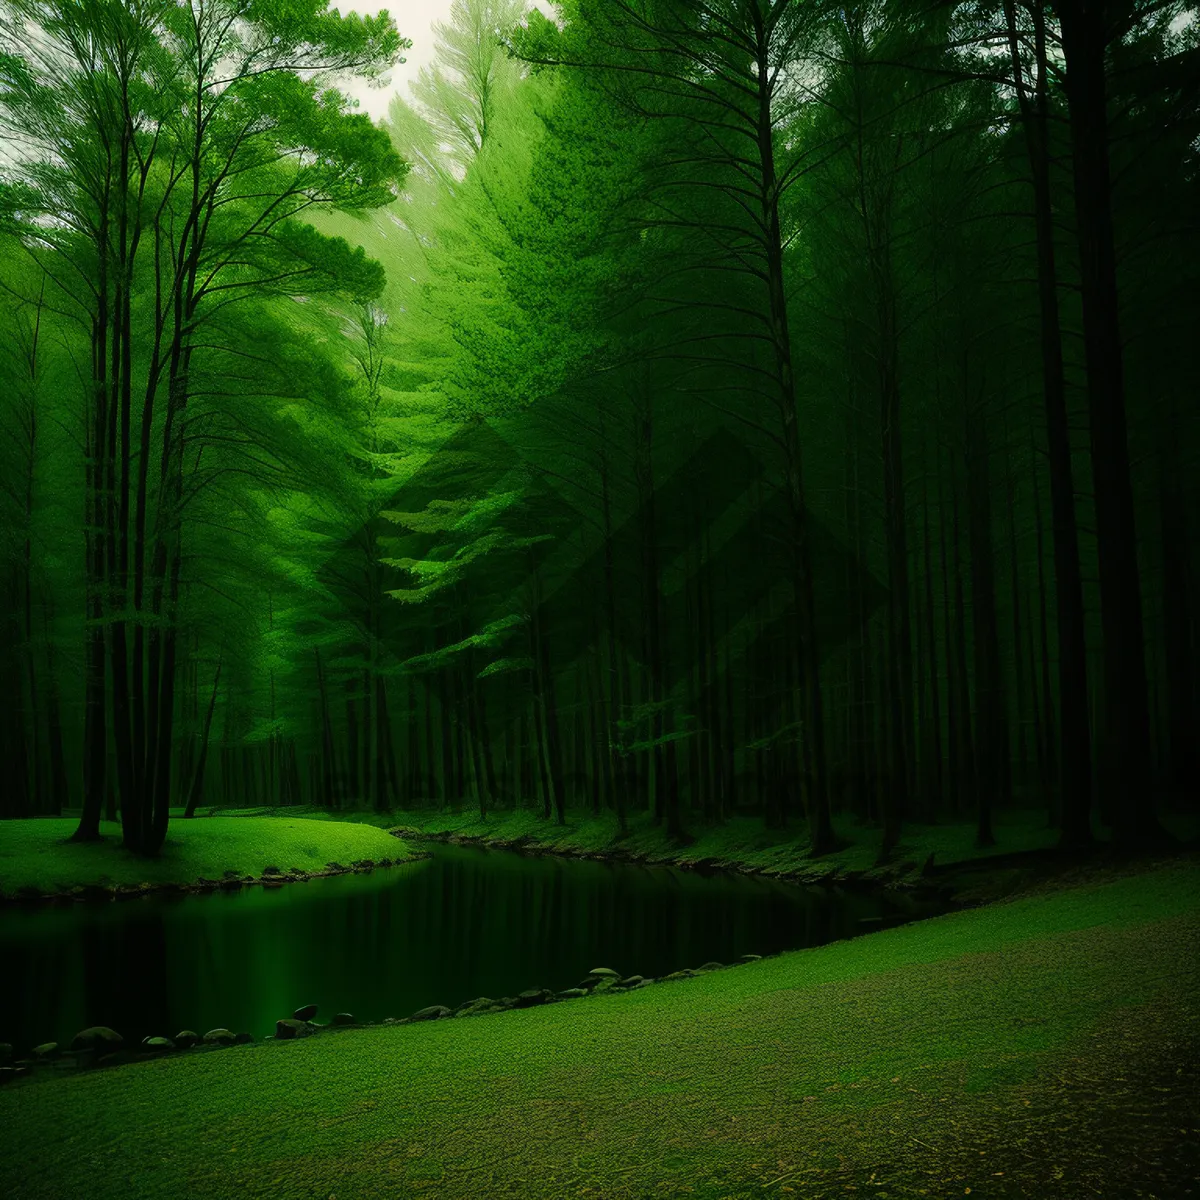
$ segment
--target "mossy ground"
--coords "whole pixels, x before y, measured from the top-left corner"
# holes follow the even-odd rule
[[[220,880],[227,870],[259,877],[266,866],[317,872],[333,861],[345,865],[366,859],[403,859],[409,854],[402,842],[367,824],[334,823],[289,815],[280,819],[204,817],[171,820],[164,848],[157,857],[139,856],[122,848],[119,823],[101,822],[101,842],[83,843],[69,841],[78,823],[76,818],[41,818],[0,821],[0,895],[13,896],[28,887],[46,895],[81,885],[192,884],[199,878]]]
[[[1200,858],[1193,854],[1112,877],[1096,867],[1072,885],[645,990],[477,1018],[329,1033],[296,1043],[248,1046],[51,1080],[0,1092],[0,1192],[11,1200],[202,1198],[206,1200],[369,1200],[386,1197],[492,1198],[797,1197],[971,1197],[1064,1200],[1183,1197],[1193,1176],[1200,1110],[1197,1070],[1200,1018]]]

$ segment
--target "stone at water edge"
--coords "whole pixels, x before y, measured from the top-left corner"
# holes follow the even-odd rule
[[[293,1013],[293,1019],[300,1021],[310,1021],[314,1019],[318,1011],[318,1005],[314,1004],[309,1004],[298,1008]]]
[[[452,1010],[445,1006],[437,1005],[433,1005],[422,1009],[412,1014],[412,1021],[438,1019],[452,1015]]]
[[[557,998],[563,1000],[585,997],[589,995],[589,991],[584,988],[570,988],[557,993]]]
[[[183,1030],[178,1033],[173,1040],[177,1047],[186,1049],[196,1045],[200,1040],[200,1036],[197,1032],[190,1030]]]
[[[310,1035],[311,1030],[307,1022],[293,1018],[278,1020],[276,1024],[276,1040],[289,1040]]]
[[[353,1014],[344,1012],[334,1014],[332,1021],[332,1025],[353,1025],[359,1023],[357,1019]]]
[[[219,1027],[209,1031],[204,1035],[202,1040],[205,1044],[220,1045],[226,1046],[234,1044],[236,1040],[236,1035],[231,1031],[223,1027]]]
[[[494,1004],[498,1002],[489,997],[481,996],[461,1003],[453,1010],[456,1014],[468,1009],[482,1007]]]
[[[586,990],[590,993],[601,993],[612,989],[616,985],[617,979],[607,976],[590,976],[580,982],[577,986]]]
[[[515,1007],[527,1007],[545,1003],[553,994],[546,989],[529,989],[518,994],[515,1000]]]
[[[621,978],[620,973],[610,968],[604,967],[596,968],[589,971],[589,976],[600,978],[610,978],[615,980]]]
[[[70,1050],[84,1050],[88,1049],[114,1051],[119,1049],[123,1045],[124,1039],[120,1034],[108,1027],[100,1026],[94,1026],[85,1029],[76,1034],[70,1045]]]
[[[616,986],[623,988],[630,988],[635,987],[644,982],[644,977],[637,974],[621,979]]]
[[[763,956],[756,954],[744,954],[739,957],[739,963],[748,963],[761,960]]]
[[[672,972],[659,978],[658,982],[672,981],[694,977],[695,972],[689,969],[684,969]]]
[[[33,1058],[40,1060],[46,1060],[57,1058],[60,1054],[60,1048],[58,1043],[54,1042],[47,1042],[34,1047],[31,1052]]]
[[[473,1016],[502,1010],[504,1006],[497,1001],[487,997],[479,997],[457,1007],[452,1014],[456,1017]]]
[[[707,971],[724,969],[725,964],[713,961],[704,964],[696,970],[703,971]]]
[[[159,1036],[143,1038],[142,1047],[149,1051],[161,1053],[175,1049],[175,1043],[167,1038]]]

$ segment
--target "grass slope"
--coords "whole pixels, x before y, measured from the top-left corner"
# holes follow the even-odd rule
[[[402,841],[366,824],[336,823],[288,816],[284,818],[238,818],[207,817],[172,821],[162,853],[152,859],[135,855],[120,846],[120,824],[102,821],[103,842],[75,843],[68,841],[78,822],[70,818],[42,818],[0,821],[0,895],[12,896],[27,886],[48,894],[75,886],[153,883],[191,884],[201,877],[219,880],[229,869],[258,877],[266,866],[317,871],[334,862],[346,865],[365,859],[404,859],[407,851]]]
[[[0,1094],[0,1192],[10,1200],[203,1198],[207,1200],[372,1200],[385,1197],[492,1198],[794,1197],[1036,1197],[1040,1200],[1180,1196],[1199,1121],[1196,1063],[1200,986],[1200,860],[1193,856],[1120,877],[1094,873],[1085,883],[645,990],[478,1018],[330,1033],[302,1042],[248,1046],[32,1084]]]

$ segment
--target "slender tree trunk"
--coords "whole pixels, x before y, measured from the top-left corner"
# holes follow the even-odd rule
[[[978,776],[978,770],[973,715],[970,670],[968,662],[966,608],[964,595],[958,498],[959,489],[952,483],[952,493],[954,497],[952,535],[953,552],[955,664],[960,707],[959,714],[959,746],[960,756],[957,765],[959,797],[975,798]]]
[[[98,231],[99,257],[97,286],[98,302],[91,333],[92,391],[93,399],[86,426],[85,467],[85,570],[86,616],[84,640],[85,678],[83,813],[72,840],[90,841],[100,838],[99,825],[107,797],[108,782],[107,673],[107,642],[104,624],[107,612],[105,570],[106,551],[105,522],[107,395],[108,284],[107,279],[107,209],[102,202]]]
[[[961,691],[958,655],[957,624],[957,608],[952,602],[953,595],[950,584],[950,560],[947,547],[946,530],[946,501],[943,489],[943,472],[939,445],[936,476],[938,483],[939,537],[943,607],[943,631],[947,662],[947,756],[946,789],[950,815],[956,818],[962,803],[962,764],[964,757],[962,731],[963,714],[970,704]],[[955,518],[955,532],[957,537],[957,518]],[[954,482],[951,477],[951,496]]]
[[[974,407],[968,400],[968,537],[970,549],[974,637],[974,659],[976,694],[976,752],[977,846],[994,845],[993,814],[997,801],[1003,796],[1001,758],[1005,751],[1003,703],[1000,673],[995,594],[988,437],[981,398]]]
[[[1061,828],[1060,797],[1057,784],[1058,767],[1056,723],[1054,717],[1054,695],[1051,680],[1051,664],[1049,642],[1049,628],[1041,496],[1037,458],[1034,449],[1032,425],[1030,431],[1031,472],[1034,499],[1037,564],[1037,584],[1039,649],[1036,660],[1041,682],[1041,717],[1039,722],[1041,755],[1040,761],[1042,785],[1049,800],[1050,826]]]
[[[1010,583],[1009,593],[1012,612],[1012,652],[1014,687],[1012,712],[1016,722],[1017,748],[1015,767],[1010,762],[1008,773],[1008,787],[1002,790],[1005,795],[1012,795],[1015,780],[1023,785],[1027,782],[1028,768],[1027,715],[1032,707],[1028,700],[1024,660],[1022,650],[1022,597],[1016,527],[1016,498],[1010,439],[1006,438],[1007,455],[1005,473],[1005,490],[1008,513],[1008,551]],[[1007,434],[1008,429],[1006,420],[1004,426]]]
[[[378,729],[377,739],[383,783],[377,798],[378,811],[387,811],[400,803],[398,774],[392,725],[387,700],[386,680],[381,674],[375,673],[375,710]]]
[[[71,805],[70,787],[66,767],[59,686],[56,665],[55,643],[52,627],[52,609],[48,603],[46,613],[47,673],[48,683],[48,735],[50,758],[51,786],[51,812],[58,814]]]
[[[1056,603],[1056,626],[1059,654],[1059,700],[1061,820],[1060,846],[1073,848],[1091,843],[1090,815],[1092,784],[1088,707],[1087,652],[1071,447],[1066,400],[1050,173],[1045,18],[1039,5],[1033,6],[1038,76],[1033,100],[1023,78],[1015,22],[1015,9],[1011,3],[1007,6],[1010,46],[1033,186],[1044,401],[1047,421]]]
[[[358,682],[352,675],[345,683],[346,696],[345,705],[347,728],[347,755],[349,799],[352,807],[357,807],[361,798],[360,775],[361,760],[360,747],[360,727],[358,702],[354,694]]]
[[[1114,798],[1113,840],[1127,849],[1168,838],[1155,815],[1150,779],[1152,764],[1141,591],[1127,429],[1116,259],[1113,231],[1105,63],[1109,10],[1091,0],[1057,0],[1070,120],[1088,395],[1103,638],[1104,730],[1109,776],[1106,782]]]
[[[199,800],[203,793],[205,773],[210,741],[211,728],[218,691],[223,661],[219,659],[215,673],[202,731],[199,753],[194,773],[191,780],[184,816],[186,818],[193,818]]]
[[[338,794],[336,759],[328,690],[319,649],[314,647],[320,714],[322,753],[322,780],[323,794],[322,803],[329,807],[340,807],[340,798]]]
[[[1197,752],[1197,715],[1195,705],[1195,657],[1198,632],[1192,603],[1191,550],[1178,455],[1178,425],[1172,413],[1159,455],[1159,510],[1163,565],[1163,616],[1165,663],[1167,747],[1166,761],[1169,786],[1179,798],[1193,790],[1200,770],[1200,756]]]
[[[928,489],[927,485],[929,468],[927,449],[922,485],[923,538],[924,560],[923,567],[924,577],[926,642],[928,646],[928,669],[930,690],[932,762],[928,775],[929,796],[928,804],[931,815],[939,813],[942,807],[942,780],[943,762],[940,676],[934,606],[932,544],[929,517]],[[944,519],[939,512],[939,525]]]
[[[770,333],[774,359],[786,496],[792,528],[791,569],[798,629],[794,642],[799,658],[794,671],[803,695],[804,721],[812,760],[799,766],[808,780],[811,856],[820,856],[837,847],[831,819],[824,721],[810,531],[804,492],[801,439],[791,349],[783,239],[779,207],[780,181],[776,172],[773,101],[776,67],[772,40],[777,30],[774,21],[755,4],[750,14],[755,44],[757,105],[755,110],[762,227]]]

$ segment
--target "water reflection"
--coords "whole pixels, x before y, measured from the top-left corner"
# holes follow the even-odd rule
[[[323,1019],[345,1009],[368,1021],[403,1015],[433,1002],[452,1005],[477,995],[504,996],[533,986],[571,987],[594,965],[653,976],[685,967],[819,944],[873,928],[864,918],[933,911],[897,897],[848,894],[737,876],[706,876],[668,868],[520,856],[472,847],[436,846],[432,858],[368,875],[350,875],[267,889],[89,905],[0,911],[0,951],[11,983],[0,991],[0,1038],[22,1046],[66,1038],[88,1024],[107,1024],[131,1038],[224,1026],[262,1036],[299,1004],[317,1002]]]

